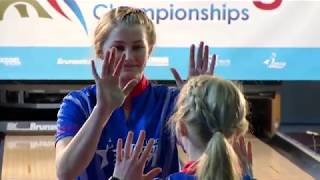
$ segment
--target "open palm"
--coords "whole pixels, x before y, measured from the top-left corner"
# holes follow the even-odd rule
[[[130,131],[127,137],[124,148],[122,148],[122,139],[118,139],[117,145],[115,169],[114,170],[113,177],[117,177],[118,179],[125,180],[152,180],[157,175],[161,172],[161,168],[154,168],[145,174],[144,171],[145,165],[150,154],[152,150],[152,147],[154,143],[154,139],[150,139],[144,148],[144,141],[146,136],[145,131],[140,131],[138,139],[134,148],[132,147],[133,135],[134,135],[132,131]]]
[[[127,83],[122,89],[120,86],[119,77],[124,61],[125,57],[124,53],[116,64],[116,50],[117,49],[113,48],[106,52],[105,58],[103,62],[101,76],[97,72],[96,67],[94,61],[92,61],[92,71],[95,81],[97,88],[97,106],[99,106],[107,108],[114,109],[122,105],[126,97],[131,91],[137,83],[137,80],[132,80]]]
[[[190,48],[189,65],[189,71],[188,78],[189,78],[203,74],[213,75],[214,73],[215,64],[216,60],[216,56],[215,53],[212,57],[212,60],[210,66],[209,63],[209,47],[202,42],[201,41],[198,49],[197,52],[197,58],[195,61],[195,46],[193,43]],[[175,79],[177,85],[180,89],[183,86],[184,82],[181,77],[180,75],[175,68],[171,68],[171,71]]]

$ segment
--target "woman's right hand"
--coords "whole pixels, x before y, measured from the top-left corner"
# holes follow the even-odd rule
[[[204,42],[200,42],[200,44],[198,48],[196,58],[195,55],[195,46],[193,43],[190,48],[189,59],[188,80],[192,77],[205,74],[209,75],[213,75],[214,73],[215,66],[216,60],[216,56],[214,53],[212,57],[211,63],[209,63],[209,46],[205,45],[204,46]],[[171,67],[171,71],[175,79],[177,85],[180,89],[184,85],[185,81],[183,81],[180,75],[176,69]]]
[[[113,110],[122,105],[125,99],[138,82],[134,80],[129,81],[122,89],[120,86],[119,78],[121,70],[123,67],[125,56],[123,53],[117,63],[116,48],[112,48],[107,51],[104,60],[103,60],[101,76],[97,73],[95,64],[93,60],[91,62],[92,68],[92,72],[96,85],[96,94],[97,102],[96,106],[101,108],[101,109],[114,111]]]

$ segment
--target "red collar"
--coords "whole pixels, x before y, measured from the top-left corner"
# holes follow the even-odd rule
[[[140,95],[148,86],[149,84],[149,82],[144,75],[143,75],[140,81],[134,88],[130,94],[129,96],[132,97]]]
[[[194,175],[196,174],[197,166],[199,162],[200,161],[190,161],[183,167],[184,168],[180,171],[187,174]]]

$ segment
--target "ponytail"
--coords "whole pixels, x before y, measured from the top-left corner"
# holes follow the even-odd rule
[[[224,135],[220,132],[215,132],[214,134],[208,143],[205,153],[201,157],[197,174],[200,180],[240,180],[240,175],[237,171],[236,165],[238,160],[236,155],[232,147],[227,140]]]
[[[180,122],[184,122],[187,126],[189,131],[188,138],[191,144],[203,153],[199,161],[196,175],[201,180],[240,180],[242,177],[237,155],[228,140],[230,138],[237,136],[238,133],[243,134],[247,131],[248,125],[246,118],[247,110],[245,98],[238,87],[232,82],[207,75],[202,75],[191,78],[182,88],[176,105],[177,109],[170,121],[174,126],[180,126]]]

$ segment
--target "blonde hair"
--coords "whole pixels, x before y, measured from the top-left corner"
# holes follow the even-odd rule
[[[244,134],[248,128],[248,123],[246,119],[247,107],[246,101],[241,91],[233,82],[207,75],[202,75],[193,78],[188,81],[181,90],[180,94],[177,101],[176,106],[177,111],[170,117],[170,122],[173,128],[178,125],[183,121],[194,136],[194,139],[190,139],[191,143],[204,150],[204,152],[200,159],[197,170],[197,176],[202,180],[229,180],[240,179],[241,175],[238,168],[238,159],[232,147],[227,139],[230,138],[236,134]]]
[[[131,7],[121,6],[108,11],[102,18],[101,18],[95,30],[94,37],[94,41],[96,56],[100,58],[103,58],[103,45],[109,34],[112,30],[114,28],[118,25],[120,24],[133,25],[142,25],[145,27],[147,36],[148,44],[152,47],[155,43],[156,39],[156,35],[154,25],[153,23],[141,9]]]

